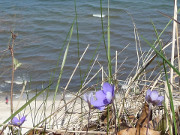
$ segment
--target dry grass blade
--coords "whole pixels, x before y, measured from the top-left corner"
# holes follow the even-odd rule
[[[98,55],[97,55],[89,71],[84,81],[83,86],[85,84],[93,68],[98,58]]]
[[[23,85],[23,86],[19,99],[18,103],[15,109],[16,112],[18,108],[20,102],[25,89],[27,82],[26,80]]]

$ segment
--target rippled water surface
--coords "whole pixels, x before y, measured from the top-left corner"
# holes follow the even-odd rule
[[[56,81],[59,75],[60,66],[56,67],[60,51],[75,17],[75,9],[73,0],[18,0],[20,1],[8,0],[4,1],[0,0],[0,49],[1,53],[0,58],[1,58],[0,69],[0,91],[10,91],[11,71],[11,56],[9,51],[1,52],[7,49],[10,43],[10,30],[12,30],[19,35],[15,41],[15,47],[14,49],[15,57],[23,64],[19,69],[15,71],[15,90],[21,90],[23,79],[28,81],[27,89],[39,89],[48,85],[48,83],[54,70],[58,69],[54,77],[53,86],[56,86]],[[133,24],[130,15],[132,16],[140,35],[142,35],[150,41],[154,41],[155,35],[151,22],[152,20],[160,33],[167,23],[168,23],[169,19],[161,15],[158,11],[160,11],[169,15],[173,15],[173,2],[166,0],[117,0],[110,0],[110,7],[111,35],[112,57],[115,55],[115,51],[121,51],[125,46],[129,44],[128,48],[124,52],[119,55],[118,65],[119,65],[127,58],[126,62],[123,64],[122,69],[119,73],[124,75],[119,75],[117,79],[125,79],[136,63],[137,59],[134,36]],[[100,63],[104,65],[106,70],[107,64],[106,55],[104,50],[104,46],[101,40],[102,34],[100,12],[100,2],[97,0],[76,0],[77,6],[79,40],[80,56],[88,44],[91,44],[81,64],[82,76],[83,76],[94,53],[100,41],[101,41],[100,46],[97,52],[99,55],[98,59]],[[68,55],[61,81],[60,87],[64,87],[66,84],[78,61],[77,36],[77,28],[75,24],[72,38],[70,44]],[[80,84],[79,68],[73,78],[69,89],[72,91],[77,91]],[[103,1],[103,14],[104,26],[106,29],[107,23],[107,1]],[[172,24],[166,31],[162,37],[163,41],[166,42],[170,40]],[[141,43],[143,52],[149,50],[149,46],[142,41]],[[99,68],[97,63],[92,72],[91,77]],[[96,77],[93,82],[97,82],[100,78]],[[61,64],[62,60],[62,56],[59,62]]]

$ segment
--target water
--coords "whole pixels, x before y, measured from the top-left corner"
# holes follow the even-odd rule
[[[24,80],[28,81],[27,89],[40,89],[43,87],[47,86],[53,71],[55,70],[60,51],[75,16],[74,5],[74,0],[65,1],[67,0],[22,0],[18,1],[10,0],[5,1],[1,0],[0,3],[0,49],[2,51],[6,49],[10,43],[10,30],[14,30],[19,35],[15,41],[15,57],[23,64],[19,69],[15,71],[15,91],[22,89],[22,83]],[[160,1],[154,0],[149,1],[145,0],[111,0],[110,5],[111,35],[112,57],[115,55],[115,50],[120,51],[128,44],[130,44],[124,52],[120,54],[118,62],[120,66],[126,57],[128,57],[127,61],[123,64],[122,69],[119,73],[124,75],[122,76],[118,75],[118,79],[125,79],[136,63],[137,59],[135,48],[135,44],[132,21],[130,16],[125,11],[129,12],[132,16],[136,24],[139,34],[142,35],[150,41],[154,41],[155,36],[151,22],[152,20],[160,33],[168,22],[170,20],[156,11],[160,11],[169,15],[173,15],[173,1],[163,0]],[[101,18],[99,18],[100,12],[100,2],[92,0],[77,0],[77,6],[79,36],[80,56],[88,44],[91,44],[81,64],[82,73],[84,74],[94,52],[101,38]],[[64,87],[66,84],[78,61],[76,25],[74,26],[74,30],[71,42],[66,63],[64,70],[60,87]],[[0,91],[10,91],[11,71],[11,56],[9,51],[0,54],[1,61],[0,66]],[[80,84],[79,70],[77,70],[70,84],[69,91],[77,91]],[[107,62],[103,43],[102,41],[98,51],[99,55],[98,61],[106,67],[107,67]],[[164,42],[167,42],[170,38],[172,33],[171,32],[172,24],[166,31],[162,37]],[[104,26],[107,27],[107,1],[103,1]],[[54,78],[52,90],[56,84],[60,68],[59,65]],[[149,46],[142,41],[141,43],[143,51],[149,50]],[[91,77],[99,69],[99,65],[97,63],[92,72]],[[90,85],[97,82],[101,78],[96,77]],[[62,57],[61,56],[60,65],[62,61]]]

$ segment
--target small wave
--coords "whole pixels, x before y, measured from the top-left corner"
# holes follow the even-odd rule
[[[16,77],[13,83],[19,85],[23,84],[26,80],[28,83],[29,80],[25,78],[28,78],[23,75],[23,77],[17,76],[17,79]],[[10,84],[11,82],[11,80],[7,80],[4,82]]]
[[[24,81],[14,81],[14,83],[19,85],[24,83],[22,82]],[[11,84],[10,83],[12,82],[8,80],[4,82]]]
[[[0,84],[1,89],[2,88],[6,87],[6,83],[1,83],[3,84]]]
[[[97,17],[101,18],[101,14],[93,14],[93,17]],[[105,17],[107,15],[102,14],[102,17]]]

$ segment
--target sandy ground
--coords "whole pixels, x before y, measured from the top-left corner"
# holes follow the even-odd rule
[[[52,112],[52,108],[53,94],[51,94],[46,103],[43,102],[45,97],[46,96],[42,96],[38,97],[36,101],[34,101],[22,111],[21,111],[20,115],[23,116],[23,115],[27,115],[26,120],[22,126],[23,127],[28,127],[22,129],[23,133],[27,132],[27,131],[35,125],[42,121],[45,118],[49,116],[51,115],[49,114],[55,113],[55,116],[54,114],[50,123],[48,122],[50,121],[46,121],[47,127],[52,128],[53,124],[55,129],[60,128],[66,128],[67,124],[70,118],[70,121],[72,128],[77,125],[79,120],[78,120],[80,116],[80,100],[77,100],[76,104],[74,105],[72,101],[71,103],[66,107],[68,107],[68,111],[71,112],[72,110],[72,106],[76,106],[75,107],[74,110],[72,111],[76,113],[66,113],[66,117],[65,114],[65,110],[64,103],[62,100],[60,103],[60,100],[62,96],[61,95],[57,95],[56,101],[55,103],[55,107]],[[10,112],[10,97],[8,97],[9,101],[7,105],[5,102],[5,99],[6,95],[1,95],[0,98],[0,123],[2,123],[11,115]],[[15,111],[20,108],[20,107],[26,103],[26,98],[28,98],[24,95],[22,96],[20,100],[19,101],[19,96],[15,95],[13,101],[14,99],[13,103],[14,111]],[[66,102],[68,102],[72,100],[70,99],[76,98],[72,95],[66,95]],[[30,97],[31,97],[35,94],[31,93]],[[9,131],[7,130],[6,129],[5,134]],[[65,115],[66,119],[63,119]],[[1,130],[3,128],[1,127],[0,127]],[[42,124],[45,125],[45,123]],[[40,124],[39,127],[41,126]],[[58,108],[58,112],[57,110]]]

